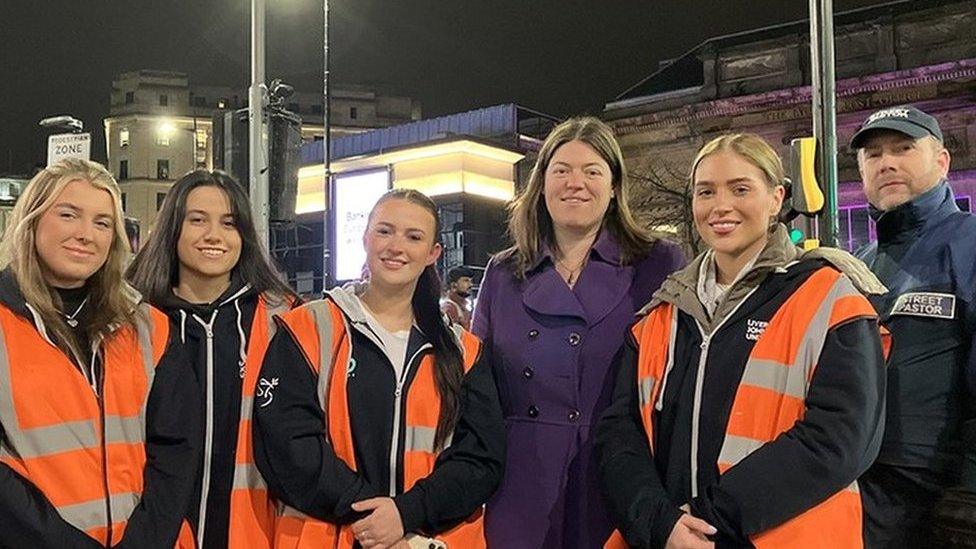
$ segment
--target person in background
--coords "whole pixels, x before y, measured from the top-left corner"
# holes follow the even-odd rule
[[[272,315],[287,311],[298,298],[280,278],[267,259],[254,227],[246,192],[230,175],[220,171],[194,170],[179,179],[168,192],[148,240],[129,268],[129,280],[149,301],[167,313],[179,327],[181,339],[195,358],[194,369],[204,388],[204,406],[198,411],[204,426],[203,452],[195,479],[193,496],[187,512],[199,548],[271,548],[276,504],[268,498],[267,487],[255,467],[251,445],[251,412],[257,388],[258,374],[268,343],[276,330]]]
[[[445,295],[440,301],[441,310],[452,323],[456,323],[466,330],[470,330],[471,318],[470,297],[473,284],[474,270],[459,265],[448,270],[446,279],[447,285]]]
[[[865,534],[870,548],[976,547],[976,303],[976,216],[959,211],[947,179],[950,161],[937,120],[910,105],[881,110],[871,115],[852,138],[871,218],[876,222],[877,240],[857,253],[890,290],[871,299],[885,326],[891,331],[894,343],[889,364],[885,434],[878,460],[860,480],[866,509]]]
[[[669,273],[685,264],[679,247],[657,238],[636,224],[630,205],[631,189],[619,147],[609,126],[592,117],[572,118],[556,127],[544,141],[526,188],[514,201],[508,226],[515,245],[495,256],[489,263],[481,284],[472,329],[488,348],[506,420],[508,456],[502,486],[487,507],[486,526],[490,546],[510,548],[601,548],[613,529],[601,497],[593,452],[592,427],[609,402],[612,378],[611,362],[636,314]]]
[[[279,329],[267,352],[259,381],[265,389],[255,407],[254,441],[257,463],[273,494],[286,506],[277,526],[275,547],[388,548],[485,548],[482,507],[500,482],[505,452],[503,422],[490,364],[479,340],[456,325],[447,326],[439,309],[440,284],[435,265],[441,251],[439,222],[435,203],[416,190],[397,190],[385,194],[372,209],[363,239],[370,275],[368,285],[330,290],[324,300],[313,301],[278,317]]]
[[[116,547],[147,548],[194,548],[192,532],[183,519],[198,457],[200,389],[180,345],[169,343],[179,336],[163,313],[144,303],[122,276],[130,247],[124,231],[119,189],[113,177],[100,164],[71,158],[43,169],[29,182],[11,214],[0,249],[0,528],[0,546],[13,548]]]

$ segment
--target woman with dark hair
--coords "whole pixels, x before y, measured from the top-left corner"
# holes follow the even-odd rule
[[[650,298],[667,274],[684,264],[679,247],[656,238],[636,223],[630,207],[631,192],[621,152],[609,126],[594,118],[573,118],[557,126],[544,142],[526,188],[512,203],[509,230],[515,245],[490,261],[482,282],[471,328],[490,350],[506,421],[508,453],[505,479],[487,509],[486,526],[490,545],[507,548],[601,548],[613,529],[600,496],[593,456],[591,427],[609,402],[612,359],[636,313]]]
[[[42,169],[25,188],[9,219],[0,250],[0,426],[0,547],[41,549],[71,547],[193,548],[192,532],[183,519],[197,458],[199,390],[179,345],[169,344],[176,336],[164,314],[140,300],[137,292],[122,278],[130,250],[124,230],[118,185],[102,165],[72,158]]]
[[[195,371],[205,390],[203,455],[195,484],[194,496],[187,511],[199,547],[266,548],[271,546],[275,512],[262,479],[254,467],[250,441],[251,413],[259,369],[274,329],[273,314],[288,310],[297,298],[273,270],[258,239],[245,192],[231,176],[219,171],[195,170],[176,182],[166,197],[149,240],[130,266],[128,275],[134,286],[178,323],[182,340],[195,351]]]
[[[340,288],[330,290],[324,300],[314,301],[277,317],[281,328],[272,342],[261,372],[259,399],[255,408],[255,452],[257,464],[274,496],[287,505],[276,529],[276,548],[317,547],[346,548],[429,547],[472,548],[485,547],[481,508],[501,480],[504,452],[504,434],[499,404],[488,361],[482,358],[480,341],[459,327],[447,327],[439,310],[440,285],[435,266],[441,250],[437,209],[428,197],[414,190],[393,190],[382,197],[371,212],[363,239],[371,279],[356,292]]]

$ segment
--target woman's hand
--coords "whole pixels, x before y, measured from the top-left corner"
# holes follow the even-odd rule
[[[401,517],[393,500],[388,497],[378,497],[357,502],[352,504],[352,509],[358,512],[369,512],[369,515],[352,524],[352,530],[356,538],[364,549],[386,549],[392,547],[405,536]]]
[[[716,529],[703,520],[696,518],[689,514],[685,513],[679,519],[672,531],[666,543],[666,549],[714,549],[715,545],[714,542],[708,540],[706,536],[716,534]]]

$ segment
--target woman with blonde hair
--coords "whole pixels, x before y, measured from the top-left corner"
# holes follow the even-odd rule
[[[621,151],[609,126],[592,117],[569,119],[552,130],[542,146],[528,183],[512,204],[508,228],[515,245],[491,259],[482,282],[471,329],[488,347],[506,421],[508,455],[503,483],[487,507],[486,532],[490,546],[513,548],[590,548],[603,546],[612,529],[600,496],[592,453],[591,427],[609,402],[612,360],[636,311],[646,303],[667,274],[684,264],[679,248],[659,239],[638,225],[631,210],[632,193]]]
[[[170,331],[165,315],[140,302],[139,294],[122,279],[129,252],[116,182],[101,165],[84,160],[64,160],[39,172],[27,186],[12,212],[0,249],[0,451],[0,546],[22,547],[193,547],[189,529],[182,520],[196,464],[197,387],[177,347],[169,347]]]
[[[617,376],[612,402],[596,429],[599,466],[609,509],[629,546],[647,547],[861,548],[862,544],[862,510],[856,479],[871,464],[879,449],[885,385],[883,353],[877,316],[864,294],[885,291],[865,266],[842,251],[825,249],[805,254],[791,243],[785,226],[776,221],[785,195],[783,166],[776,152],[757,135],[738,134],[719,137],[702,147],[691,169],[694,224],[710,249],[669,277],[642,312],[617,357]]]

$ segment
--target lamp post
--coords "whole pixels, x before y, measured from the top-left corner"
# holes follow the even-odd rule
[[[324,201],[322,218],[323,222],[322,290],[323,294],[327,289],[330,258],[329,240],[330,236],[329,225],[330,195],[330,113],[329,58],[329,0],[323,0],[324,7],[323,36],[323,93],[324,97],[323,106],[323,160],[324,164],[323,187],[323,193]]]
[[[266,134],[265,117],[266,88],[265,83],[265,0],[251,0],[251,67],[252,79],[249,91],[249,193],[256,231],[259,239],[267,250],[269,246],[269,225],[268,150]]]

